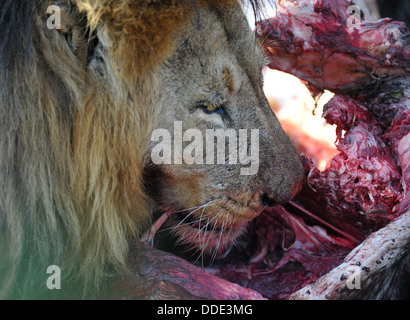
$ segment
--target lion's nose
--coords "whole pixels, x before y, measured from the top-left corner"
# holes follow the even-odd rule
[[[261,202],[263,207],[273,207],[281,203],[271,197],[266,193],[262,193],[261,196]]]
[[[260,198],[261,203],[263,207],[271,207],[282,204],[288,203],[292,198],[296,196],[297,192],[298,194],[301,189],[302,185],[301,181],[300,183],[291,184],[290,186],[281,188],[280,192],[277,191],[273,193],[271,192],[265,192],[261,193]]]

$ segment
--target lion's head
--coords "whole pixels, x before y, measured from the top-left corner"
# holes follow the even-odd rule
[[[219,252],[233,241],[247,223],[261,212],[264,207],[288,201],[301,187],[302,169],[297,152],[272,112],[262,91],[262,70],[264,58],[239,4],[235,1],[196,1],[66,0],[52,1],[5,0],[0,5],[0,106],[1,110],[0,203],[0,240],[2,295],[14,297],[29,297],[51,293],[45,285],[48,265],[60,265],[62,279],[70,282],[75,293],[80,285],[87,292],[95,289],[105,276],[126,272],[128,245],[130,240],[140,236],[156,213],[173,210],[170,221],[178,235],[198,248]],[[216,148],[214,156],[206,146],[206,134],[220,128],[230,137],[217,146],[227,148],[226,159],[221,159]],[[164,157],[167,149],[157,152],[165,139],[156,137],[157,129],[169,132],[172,142],[171,162],[160,163],[156,157]],[[192,149],[192,141],[203,139],[203,148]],[[57,6],[57,10],[46,12],[50,5]],[[54,20],[58,10],[62,21]],[[181,135],[179,157],[177,141]],[[227,157],[236,145],[232,158]],[[199,157],[191,164],[194,155]]]

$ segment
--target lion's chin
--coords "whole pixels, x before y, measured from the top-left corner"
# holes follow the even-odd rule
[[[210,256],[213,261],[213,259],[220,258],[227,254],[240,236],[245,232],[247,223],[237,223],[224,221],[219,225],[215,217],[207,219],[195,219],[188,215],[180,213],[175,213],[168,221],[164,229],[170,231],[175,239],[174,242],[175,246],[180,246],[184,248],[184,250],[191,251],[193,256],[197,256],[198,259],[205,255]]]
[[[250,222],[256,218],[264,209],[261,203],[253,203],[249,202],[247,206],[243,206],[239,205],[239,201],[235,201],[231,199],[222,199],[218,198],[197,206],[182,205],[167,200],[168,206],[157,208],[157,212],[155,222],[147,234],[141,240],[152,244],[158,249],[176,254],[176,255],[192,261],[202,260],[212,262],[223,257],[237,244],[248,228]]]

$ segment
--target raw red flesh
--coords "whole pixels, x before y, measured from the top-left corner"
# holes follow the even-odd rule
[[[216,262],[214,267],[220,267],[216,275],[223,278],[259,292],[268,299],[281,299],[310,283],[340,264],[354,246],[352,242],[337,236],[328,234],[325,229],[316,225],[312,226],[307,225],[303,219],[292,214],[281,205],[264,211],[250,226],[245,239],[242,239],[239,243],[224,260]],[[247,261],[241,261],[237,257],[245,254],[249,256]]]
[[[266,47],[271,62],[269,66],[273,69],[280,70],[292,74],[305,81],[312,90],[318,92],[327,89],[333,92],[358,97],[375,96],[387,90],[393,92],[402,85],[410,70],[410,62],[408,58],[410,53],[408,33],[404,23],[400,22],[391,22],[387,19],[383,19],[376,22],[362,22],[360,29],[349,29],[347,22],[351,15],[346,12],[349,2],[344,0],[310,1],[303,0],[285,1],[278,1],[277,17],[260,22],[257,27],[257,34]]]
[[[389,142],[396,155],[398,162],[400,165],[402,173],[402,179],[404,191],[404,198],[401,202],[397,207],[397,212],[400,214],[404,213],[406,210],[410,208],[410,102],[409,105],[409,109],[397,116],[394,120],[391,127],[388,131],[384,136]]]
[[[336,124],[339,154],[334,157],[329,167],[321,173],[309,158],[303,157],[307,173],[307,184],[295,201],[353,237],[362,241],[371,233],[383,227],[410,208],[410,104],[408,99],[410,55],[408,43],[409,35],[403,24],[385,19],[374,23],[363,23],[360,30],[349,31],[346,24],[348,1],[329,0],[325,1],[279,1],[278,17],[259,23],[257,33],[264,43],[271,61],[269,67],[290,73],[306,81],[312,92],[318,93],[326,89],[341,94],[334,97],[325,107],[323,116],[329,124]],[[227,279],[256,290],[269,298],[283,298],[294,289],[300,289],[342,262],[349,250],[349,243],[334,241],[338,236],[315,232],[316,222],[309,219],[302,220],[280,207],[267,210],[256,219],[263,230],[272,230],[271,222],[267,217],[267,212],[283,221],[282,232],[294,234],[293,243],[287,251],[279,240],[255,230],[259,237],[257,242],[262,249],[257,250],[257,262],[251,258],[248,265],[222,268],[219,275]],[[282,254],[279,260],[273,253],[279,250]],[[280,229],[272,234],[280,235]]]
[[[344,97],[336,96],[325,106],[324,115],[328,123],[337,125],[337,134],[339,141],[336,148],[341,152],[333,158],[329,167],[321,172],[315,167],[311,169],[307,179],[309,186],[315,193],[317,201],[325,206],[325,214],[333,218],[333,222],[349,233],[355,227],[358,232],[362,233],[360,238],[365,238],[371,233],[386,225],[390,221],[397,217],[396,205],[403,200],[402,176],[398,165],[390,149],[382,139],[383,131],[375,119],[360,102]],[[349,221],[349,225],[337,221]],[[342,139],[342,130],[346,131]]]
[[[306,81],[313,92],[317,93],[327,89],[346,96],[336,96],[325,107],[323,116],[329,124],[336,124],[339,154],[334,157],[329,167],[321,173],[306,156],[304,161],[307,172],[307,185],[295,200],[316,214],[358,239],[363,240],[371,233],[383,227],[410,208],[410,105],[408,97],[410,55],[407,43],[409,35],[402,25],[384,20],[374,23],[364,23],[360,30],[349,31],[346,26],[347,14],[347,1],[280,1],[277,17],[260,23],[256,31],[267,48],[272,68],[291,73]],[[294,267],[283,265],[287,261],[299,261],[302,267],[294,271],[297,280],[304,271],[310,272],[296,284],[301,287],[320,273],[320,264],[327,272],[328,260],[318,258],[318,265],[308,265],[316,260],[320,252],[335,263],[338,259],[328,254],[342,247],[325,238],[319,243],[308,228],[292,225],[295,235],[295,247],[303,250],[286,253],[273,271]],[[279,214],[285,221],[293,215]],[[288,291],[284,288],[275,298]],[[357,101],[365,98],[366,102]],[[261,279],[262,284],[268,280]],[[306,248],[314,248],[313,252]]]
[[[341,153],[334,157],[330,167],[321,173],[317,168],[311,168],[307,182],[326,205],[326,213],[336,221],[340,217],[344,220],[363,214],[364,218],[349,224],[358,226],[365,235],[381,227],[401,213],[408,207],[407,186],[410,181],[408,144],[410,101],[410,58],[409,33],[404,24],[383,19],[376,22],[362,22],[359,29],[349,29],[347,23],[350,16],[347,11],[350,1],[341,0],[313,1],[304,0],[286,1],[281,0],[276,17],[259,23],[257,27],[257,33],[267,49],[271,62],[270,67],[291,73],[306,81],[313,91],[320,92],[326,89],[346,96],[336,96],[326,107],[324,116],[328,122],[338,126],[337,132],[339,140],[338,149]],[[351,98],[366,99],[363,103]],[[343,130],[347,132],[341,140]]]

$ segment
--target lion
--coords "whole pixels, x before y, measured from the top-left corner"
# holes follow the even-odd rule
[[[247,224],[266,207],[289,201],[300,190],[304,174],[298,153],[271,110],[263,91],[262,68],[267,64],[263,51],[250,28],[240,3],[235,0],[199,0],[195,1],[159,0],[61,0],[51,1],[7,0],[0,3],[0,106],[1,110],[0,163],[0,293],[2,298],[89,298],[102,296],[107,280],[128,273],[127,257],[131,242],[138,241],[157,216],[164,212],[174,211],[168,222],[182,240],[203,251],[221,253],[232,244]],[[159,128],[172,132],[178,120],[185,129],[194,128],[205,134],[208,129],[250,130],[258,129],[259,160],[257,174],[240,175],[241,166],[229,163],[192,163],[155,164],[152,160],[153,132]],[[59,266],[61,277],[61,290],[50,290],[47,286],[48,266]],[[51,4],[55,7],[55,17],[47,10]],[[249,1],[256,8],[262,5],[257,1]],[[246,141],[245,150],[250,149],[251,142]]]

